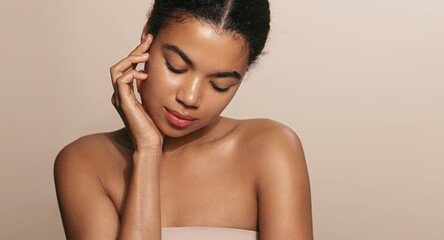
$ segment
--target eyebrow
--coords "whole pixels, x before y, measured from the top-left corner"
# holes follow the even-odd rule
[[[218,72],[214,74],[210,75],[212,76],[220,78],[234,78],[238,80],[241,80],[241,76],[238,72],[234,71],[232,72]]]
[[[164,44],[162,47],[169,50],[174,52],[180,56],[188,65],[193,66],[194,66],[194,64],[188,56],[178,47],[174,45],[168,44]]]
[[[188,65],[193,66],[194,66],[194,64],[192,60],[178,47],[174,45],[170,44],[164,44],[162,47],[168,50],[172,51],[180,56]],[[234,78],[238,80],[241,80],[242,77],[241,76],[237,71],[233,71],[231,72],[218,72],[211,75],[212,77],[225,78]]]

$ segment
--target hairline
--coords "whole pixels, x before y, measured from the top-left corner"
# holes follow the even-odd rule
[[[168,29],[172,24],[177,23],[181,23],[189,21],[196,20],[202,24],[202,25],[207,24],[211,26],[219,35],[226,34],[230,34],[235,40],[240,42],[243,48],[247,53],[249,60],[250,56],[252,50],[250,44],[244,35],[238,32],[231,29],[225,29],[225,22],[224,18],[220,24],[216,24],[211,21],[186,10],[181,8],[172,11],[168,16],[167,16],[159,27],[157,34],[160,30],[164,29]],[[150,33],[154,35],[150,30],[149,22],[148,25],[147,32],[145,33]],[[248,59],[248,69],[252,64]]]

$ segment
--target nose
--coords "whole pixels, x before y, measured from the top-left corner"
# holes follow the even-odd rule
[[[201,80],[197,77],[193,77],[195,78],[188,79],[182,82],[176,94],[176,99],[180,102],[187,107],[196,108],[200,106],[201,102],[201,93],[200,84]]]

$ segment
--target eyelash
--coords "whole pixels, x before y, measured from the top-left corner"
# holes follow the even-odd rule
[[[223,89],[224,88],[220,88],[217,86],[212,82],[211,83],[212,85],[215,90],[221,92],[227,92],[228,91],[230,87]]]
[[[169,61],[165,61],[165,63],[169,70],[172,71],[172,72],[177,74],[184,73],[187,71],[185,70],[179,70],[172,67],[168,62]]]
[[[179,70],[172,67],[168,62],[169,61],[165,61],[165,63],[168,69],[174,73],[177,74],[185,73],[187,71],[185,70]],[[212,82],[211,83],[212,85],[215,90],[219,92],[226,92],[228,91],[230,87],[226,88],[220,88],[215,84]]]

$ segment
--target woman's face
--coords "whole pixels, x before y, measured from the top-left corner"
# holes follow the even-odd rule
[[[242,37],[225,31],[221,31],[209,24],[192,18],[179,23],[172,23],[159,31],[150,48],[150,57],[144,69],[148,74],[148,79],[143,82],[140,91],[142,100],[154,122],[165,135],[172,137],[181,137],[204,127],[216,120],[235,95],[247,70],[248,64],[248,50]],[[191,118],[196,120],[185,120]]]

